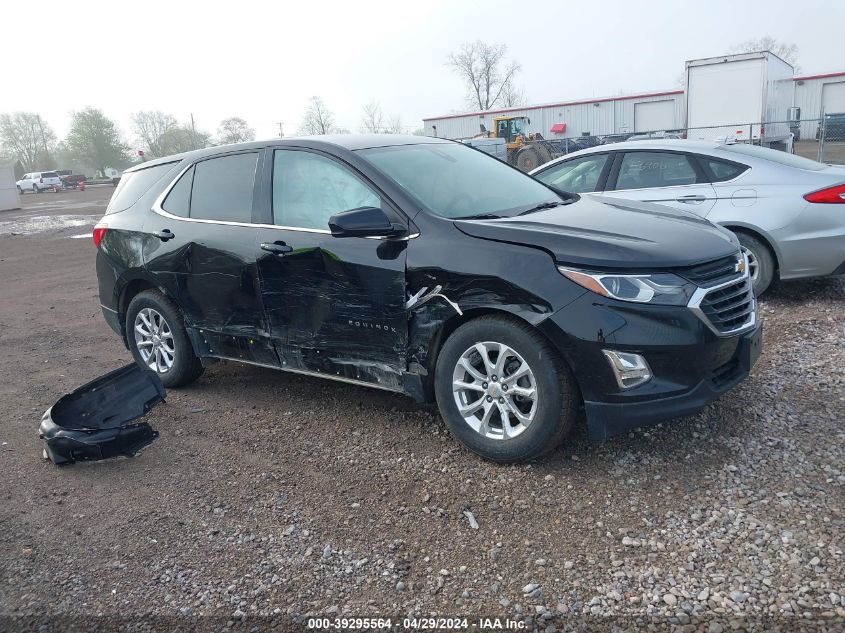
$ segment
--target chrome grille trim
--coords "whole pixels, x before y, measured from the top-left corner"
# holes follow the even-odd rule
[[[742,257],[745,261],[745,267],[742,275],[713,286],[697,288],[687,305],[706,326],[719,337],[726,337],[736,335],[752,329],[757,325],[757,304],[750,278],[747,257],[743,252]],[[747,315],[747,319],[742,324],[727,330],[720,330],[701,305],[709,294],[718,292],[732,286],[738,286],[736,291],[716,299],[714,305],[725,304],[720,308],[711,307],[714,316],[718,315],[721,320],[731,320]]]

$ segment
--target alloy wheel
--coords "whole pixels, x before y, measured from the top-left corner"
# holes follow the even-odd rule
[[[162,374],[170,370],[175,360],[175,347],[173,333],[168,323],[160,313],[152,308],[142,308],[135,317],[134,324],[134,335],[136,347],[144,364],[157,373]]]
[[[516,351],[506,345],[496,342],[479,342],[468,349],[459,357],[453,372],[453,395],[460,414],[468,425],[478,433],[490,439],[505,440],[516,437],[526,430],[534,420],[538,406],[537,382],[530,366]]]
[[[743,245],[741,248],[742,253],[746,256],[748,264],[749,273],[752,283],[756,281],[759,275],[759,264],[756,256],[753,251],[750,250]]]

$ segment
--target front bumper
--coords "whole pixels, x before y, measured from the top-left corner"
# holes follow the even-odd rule
[[[742,381],[749,373],[760,354],[762,345],[762,326],[756,319],[752,327],[732,336],[718,335],[688,307],[647,306],[606,299],[592,293],[587,293],[542,323],[540,327],[572,368],[584,401],[588,433],[590,439],[604,439],[637,427],[653,425],[665,420],[694,414]],[[613,350],[639,354],[647,360],[653,376],[646,384],[629,389],[621,389],[602,350]]]
[[[761,353],[762,347],[762,326],[758,325],[756,329],[740,337],[734,356],[729,361],[712,372],[710,376],[681,394],[640,401],[618,402],[585,401],[584,405],[588,421],[588,434],[591,439],[603,439],[634,428],[653,425],[665,420],[682,417],[695,414],[746,378]]]

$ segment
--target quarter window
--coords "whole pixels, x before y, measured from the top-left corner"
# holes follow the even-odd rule
[[[161,207],[169,213],[182,217],[187,217],[189,216],[194,170],[193,166],[182,175],[182,176],[172,188]]]
[[[542,182],[568,192],[582,193],[595,191],[602,171],[608,159],[608,154],[598,154],[575,159],[563,162],[550,168],[535,177]]]
[[[273,211],[275,224],[289,227],[328,230],[328,219],[336,213],[363,207],[381,207],[380,196],[344,167],[334,161],[314,153],[294,150],[277,150],[274,155],[273,186]]]
[[[193,181],[190,200],[190,218],[249,223],[252,218],[252,203],[258,153],[247,153],[219,157],[199,162],[194,166]]]
[[[712,182],[724,182],[735,178],[748,169],[747,166],[730,163],[718,160],[701,157],[713,175]]]
[[[621,165],[615,188],[620,190],[654,188],[678,186],[695,184],[697,179],[696,173],[687,156],[681,154],[658,152],[629,152],[624,155]]]

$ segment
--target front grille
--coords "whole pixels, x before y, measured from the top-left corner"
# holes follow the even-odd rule
[[[731,255],[723,258],[688,268],[682,271],[680,274],[697,285],[702,286],[709,286],[718,284],[726,281],[738,275],[737,265],[740,260],[737,255]]]
[[[737,281],[709,291],[705,294],[700,303],[700,310],[718,332],[727,333],[738,329],[750,323],[754,317],[755,303],[751,280],[745,276]]]

